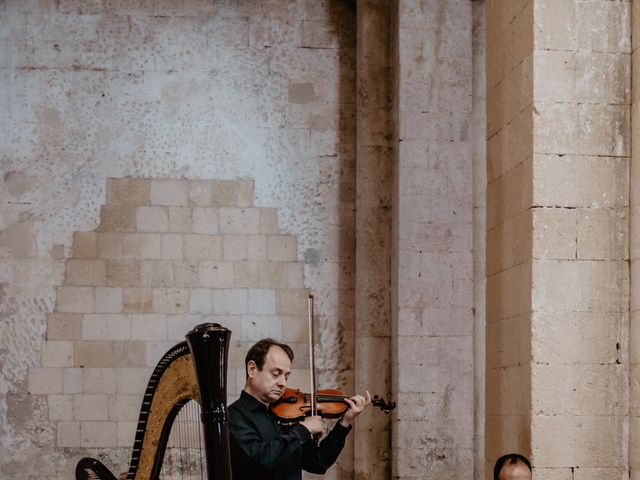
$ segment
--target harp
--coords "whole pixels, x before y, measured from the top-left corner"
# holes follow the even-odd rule
[[[87,457],[80,460],[76,468],[76,480],[158,480],[161,476],[162,465],[170,433],[175,420],[183,406],[193,400],[200,404],[202,433],[206,472],[201,472],[202,477],[211,480],[232,480],[226,406],[226,390],[228,347],[231,331],[215,323],[206,323],[194,327],[186,336],[186,340],[176,345],[165,354],[155,368],[147,386],[143,399],[128,471],[117,477],[97,459]]]

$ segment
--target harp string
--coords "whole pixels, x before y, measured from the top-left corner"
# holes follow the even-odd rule
[[[206,478],[205,472],[206,466],[203,458],[204,454],[203,430],[200,419],[200,405],[193,400],[186,403],[180,410],[174,421],[170,434],[160,476],[161,480],[202,480]]]

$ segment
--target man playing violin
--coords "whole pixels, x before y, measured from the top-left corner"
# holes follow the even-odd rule
[[[349,408],[329,433],[319,444],[315,439],[325,432],[321,416],[308,416],[292,428],[282,428],[268,407],[283,395],[291,369],[293,352],[289,346],[270,339],[263,339],[250,348],[245,358],[246,382],[239,399],[229,406],[231,459],[234,480],[301,480],[302,470],[322,475],[335,462],[344,446],[346,437],[355,419],[372,401],[368,391],[365,396],[357,395],[344,400]]]

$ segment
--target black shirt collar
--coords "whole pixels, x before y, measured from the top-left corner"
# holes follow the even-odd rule
[[[243,407],[248,411],[254,411],[260,408],[267,411],[267,407],[261,402],[250,394],[243,390],[242,389],[240,396],[240,401]]]

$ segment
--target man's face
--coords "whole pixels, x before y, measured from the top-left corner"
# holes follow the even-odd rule
[[[247,365],[248,376],[246,390],[251,394],[266,405],[279,399],[284,392],[288,377],[291,371],[291,362],[285,351],[281,348],[275,345],[270,347],[265,359],[265,362],[262,369],[258,369],[254,361],[250,361]]]
[[[505,464],[501,469],[499,475],[499,480],[532,480],[532,474],[526,464],[521,461],[517,462],[512,464]]]

